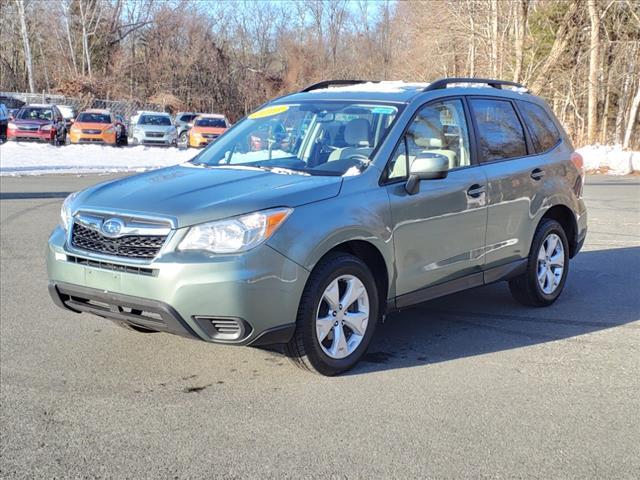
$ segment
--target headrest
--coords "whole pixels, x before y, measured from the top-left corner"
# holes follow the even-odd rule
[[[350,121],[345,125],[344,136],[345,141],[348,145],[357,146],[369,146],[369,135],[370,125],[368,120],[363,118],[358,118]]]
[[[414,137],[414,141],[416,145],[422,148],[442,148],[443,143],[440,138],[420,137]]]

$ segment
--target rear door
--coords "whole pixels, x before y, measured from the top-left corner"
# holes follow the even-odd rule
[[[488,215],[486,241],[486,268],[497,266],[526,257],[529,253],[531,233],[535,227],[532,223],[542,205],[542,186],[545,174],[544,156],[535,155],[529,136],[513,100],[502,97],[483,97],[469,96],[468,99],[477,140],[477,149],[480,162],[487,178],[487,197]]]

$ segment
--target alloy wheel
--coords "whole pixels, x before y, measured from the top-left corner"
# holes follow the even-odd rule
[[[329,283],[322,296],[316,314],[316,337],[324,353],[333,359],[342,359],[353,353],[361,343],[365,335],[369,320],[369,297],[363,282],[354,275],[342,275]]]
[[[558,235],[551,233],[545,239],[539,249],[537,263],[537,279],[542,292],[548,295],[552,294],[558,287],[562,279],[565,261],[565,252],[562,241]]]

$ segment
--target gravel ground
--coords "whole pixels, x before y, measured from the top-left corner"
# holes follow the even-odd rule
[[[43,253],[48,234],[56,223],[63,193],[109,177],[44,176],[0,179],[1,291],[0,344],[0,478],[192,478],[205,477],[244,478],[636,478],[640,477],[640,177],[590,177],[585,191],[591,227],[584,250],[572,263],[565,293],[552,308],[528,310],[512,301],[504,282],[447,297],[392,315],[380,329],[367,357],[355,370],[339,378],[321,378],[293,368],[278,352],[211,345],[164,334],[146,335],[125,331],[100,318],[69,313],[55,307],[48,296]]]

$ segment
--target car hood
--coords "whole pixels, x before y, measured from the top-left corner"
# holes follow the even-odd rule
[[[29,119],[14,119],[12,122],[18,125],[23,125],[40,126],[50,124],[53,122],[49,120]]]
[[[293,207],[326,199],[338,195],[342,182],[341,177],[280,174],[252,169],[230,168],[208,168],[185,164],[156,170],[97,185],[81,192],[74,201],[72,210],[102,210],[116,213],[121,212],[133,215],[170,217],[175,220],[177,227],[183,227],[280,206]]]
[[[203,133],[210,134],[221,134],[225,132],[227,128],[219,127],[202,127],[194,126],[191,131],[194,133],[198,133],[203,134]]]
[[[87,122],[75,122],[73,126],[82,129],[88,129],[105,130],[112,126],[112,124],[99,123]]]
[[[168,132],[176,128],[172,125],[155,125],[141,124],[137,124],[136,123],[135,128],[141,129],[145,131],[164,132]]]

